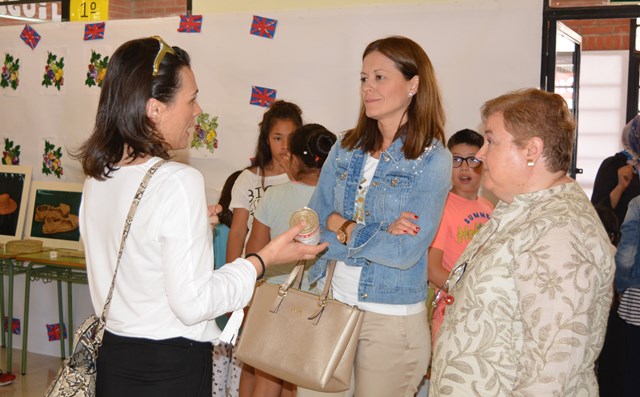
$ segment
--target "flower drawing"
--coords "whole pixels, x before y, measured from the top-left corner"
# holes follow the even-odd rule
[[[102,82],[106,73],[109,56],[102,58],[102,55],[92,50],[91,55],[90,62],[88,66],[88,71],[86,75],[85,85],[90,87],[95,86],[100,87],[102,86]]]
[[[197,149],[204,148],[212,153],[218,148],[218,144],[216,128],[218,127],[218,122],[217,124],[218,117],[216,116],[211,117],[208,113],[202,113],[196,119],[197,123],[195,126],[195,130],[192,137],[191,147]]]
[[[5,59],[2,68],[1,76],[0,81],[0,87],[5,88],[10,87],[14,90],[16,90],[19,84],[19,70],[20,66],[19,63],[20,59],[16,59],[11,55],[5,52]]]
[[[60,60],[57,60],[57,55],[48,52],[47,64],[45,67],[45,72],[43,76],[43,80],[41,84],[46,87],[55,86],[59,91],[64,84],[64,70],[63,72],[64,64],[64,57],[61,57]]]
[[[62,154],[61,147],[56,148],[55,145],[46,140],[45,141],[45,147],[43,155],[42,170],[43,174],[48,175],[54,174],[56,177],[60,178],[63,174],[63,169],[61,161]]]
[[[7,165],[19,165],[20,159],[19,160],[20,152],[20,145],[15,145],[14,147],[14,142],[5,137],[4,142],[4,149],[2,157],[2,164]]]

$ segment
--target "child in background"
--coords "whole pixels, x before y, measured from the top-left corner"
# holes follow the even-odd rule
[[[289,182],[287,171],[289,160],[288,140],[290,134],[302,125],[301,109],[293,103],[278,100],[271,104],[259,125],[260,129],[255,158],[252,166],[246,169],[240,174],[233,187],[230,208],[233,212],[233,216],[227,244],[226,258],[243,256],[245,244],[252,225],[253,214],[261,198],[269,187]],[[252,374],[243,369],[242,381],[239,392],[240,397],[249,397],[253,388]]]
[[[250,230],[254,211],[263,194],[270,186],[285,183],[289,181],[287,174],[288,156],[288,136],[297,128],[302,125],[301,109],[295,104],[280,100],[274,102],[265,113],[262,120],[259,124],[260,130],[254,164],[242,172],[233,187],[230,209],[234,212],[227,245],[226,260],[242,256],[246,239]]]
[[[289,228],[289,221],[292,213],[306,206],[317,185],[322,166],[337,138],[334,134],[321,125],[317,124],[307,124],[297,129],[290,137],[289,148],[291,156],[289,169],[292,181],[287,183],[270,188],[265,194],[256,210],[250,237],[246,246],[248,252],[255,252],[265,246],[270,240]],[[255,381],[252,396],[257,397],[275,397],[292,395],[295,386],[287,383],[283,385],[283,381],[270,375],[255,369]],[[280,284],[284,282],[297,263],[293,262],[268,269],[265,275],[267,282]],[[309,290],[308,276],[305,271],[302,284],[302,290]],[[314,261],[307,261],[306,268],[312,265]]]
[[[231,174],[226,180],[223,186],[219,200],[217,204],[209,207],[211,224],[212,224],[214,235],[214,267],[216,270],[226,264],[226,250],[229,232],[232,222],[233,213],[229,207],[230,206],[232,189],[236,181],[243,170],[238,170]],[[219,328],[223,329],[226,322],[226,316],[221,316],[216,319]]]
[[[446,201],[442,219],[439,228],[428,252],[428,280],[436,291],[441,288],[448,278],[453,266],[480,227],[489,221],[493,210],[493,205],[486,199],[478,195],[482,170],[482,162],[474,157],[485,141],[481,135],[471,129],[463,129],[451,136],[447,145],[453,156],[452,186]],[[442,299],[440,304],[434,310],[431,322],[432,333],[432,346],[434,346],[443,319],[446,299]]]
[[[231,199],[231,193],[234,183],[243,170],[239,170],[231,174],[224,183],[218,203],[209,207],[209,214],[214,234],[214,267],[216,270],[223,266],[226,262],[226,247],[233,214],[229,207]],[[214,397],[238,396],[239,389],[240,377],[242,370],[242,364],[236,359],[234,354],[233,345],[221,342],[213,347],[213,384],[212,388]],[[224,329],[228,319],[228,315],[224,315],[216,318],[216,324],[221,330]]]

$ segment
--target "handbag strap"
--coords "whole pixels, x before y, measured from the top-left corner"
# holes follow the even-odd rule
[[[299,261],[290,274],[288,278],[279,288],[278,294],[270,309],[271,313],[276,313],[279,309],[290,287],[294,284],[299,290],[304,269],[305,261]],[[330,260],[327,264],[326,278],[324,287],[322,293],[318,297],[318,301],[319,311],[308,319],[310,320],[314,320],[314,324],[317,324],[322,314],[331,290],[331,284],[336,264],[336,260]]]
[[[153,165],[147,172],[143,178],[134,197],[127,216],[122,236],[115,269],[108,294],[100,317],[100,321],[103,326],[106,324],[106,316],[109,309],[115,285],[115,281],[120,264],[126,240],[128,236],[131,225],[139,203],[151,178],[160,166],[164,165],[169,160],[160,160]]]

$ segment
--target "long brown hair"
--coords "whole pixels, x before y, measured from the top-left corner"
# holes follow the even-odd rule
[[[406,110],[407,122],[398,128],[394,140],[404,136],[405,140],[402,150],[406,159],[416,159],[436,139],[444,143],[445,139],[444,130],[445,117],[439,88],[431,62],[424,50],[415,42],[405,37],[393,36],[374,41],[367,46],[363,54],[363,59],[372,52],[376,51],[393,61],[396,67],[408,81],[417,75],[419,80],[417,90]],[[376,120],[368,117],[363,103],[361,103],[359,119],[356,127],[348,132],[340,145],[350,150],[359,149],[369,152],[378,151],[382,146],[382,136]]]

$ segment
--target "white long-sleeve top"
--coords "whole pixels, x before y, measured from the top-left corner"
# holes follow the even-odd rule
[[[215,317],[244,307],[251,298],[256,278],[256,270],[248,260],[239,259],[214,272],[212,236],[208,220],[203,177],[196,169],[176,162],[169,162],[158,169],[150,181],[136,212],[125,247],[115,284],[115,289],[107,319],[106,327],[110,332],[123,336],[159,339],[182,337],[199,341],[215,341],[221,334],[214,321]],[[116,264],[124,223],[135,193],[147,170],[160,159],[153,158],[143,164],[122,167],[104,182],[89,178],[85,182],[80,213],[80,230],[84,244],[91,297],[95,312],[100,315],[106,299]]]

